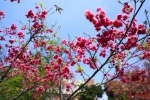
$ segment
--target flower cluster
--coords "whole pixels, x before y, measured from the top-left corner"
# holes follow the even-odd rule
[[[5,18],[5,16],[4,12],[0,11],[0,20],[3,18]]]
[[[20,3],[20,0],[9,0],[12,2],[17,1],[17,3]]]

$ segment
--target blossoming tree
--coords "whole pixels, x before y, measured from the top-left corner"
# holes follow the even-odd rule
[[[149,91],[150,91],[149,84],[150,83],[149,78],[148,70],[144,68],[142,68],[142,69],[136,66],[132,66],[132,68],[128,69],[125,73],[124,78],[128,79],[127,80],[127,81],[125,84],[123,80],[121,80],[117,79],[110,82],[106,84],[105,85],[105,90],[108,95],[108,100],[116,99],[117,100],[117,99],[122,100],[131,99],[129,100],[133,99],[131,100],[143,99],[141,100],[149,99],[150,96]]]
[[[4,49],[7,51],[6,56],[0,63],[0,68],[3,73],[0,79],[0,84],[4,84],[14,77],[18,76],[22,85],[18,87],[16,95],[13,99],[19,98],[26,93],[30,91],[34,98],[41,98],[45,97],[45,92],[49,91],[49,88],[58,89],[59,93],[60,100],[62,100],[61,88],[63,79],[72,79],[72,75],[70,70],[70,66],[78,66],[75,74],[79,74],[83,77],[87,76],[88,78],[85,82],[76,89],[66,100],[72,100],[73,98],[81,93],[80,91],[96,74],[101,73],[103,74],[102,78],[103,78],[99,85],[104,84],[116,78],[122,79],[124,83],[127,83],[128,79],[124,77],[124,71],[129,68],[134,64],[148,56],[149,56],[149,51],[143,52],[140,51],[145,41],[149,41],[149,32],[147,28],[150,27],[149,24],[137,24],[136,16],[146,0],[133,0],[134,6],[132,8],[128,2],[123,3],[119,2],[123,6],[122,13],[117,15],[115,20],[112,20],[107,17],[105,11],[100,8],[97,8],[97,13],[95,14],[88,10],[85,11],[85,16],[87,20],[91,22],[94,26],[97,33],[95,36],[92,37],[86,33],[87,37],[85,38],[81,37],[77,37],[75,41],[67,40],[63,40],[59,43],[55,43],[56,41],[56,35],[52,27],[50,28],[48,27],[45,19],[47,14],[52,14],[51,9],[47,11],[48,10],[43,9],[43,4],[36,5],[36,13],[31,10],[25,15],[28,20],[28,25],[23,25],[20,32],[17,25],[13,24],[9,27],[0,30],[1,34],[0,37],[0,41],[4,44],[0,44],[0,49]],[[88,66],[95,72],[90,76],[82,69],[81,64]],[[67,91],[71,90],[72,86],[71,84],[64,83]],[[0,11],[0,18],[1,22],[5,16],[4,12]],[[140,57],[138,56],[142,57],[138,61],[134,59]],[[56,6],[57,7],[56,11],[61,10],[60,8]],[[113,74],[109,73],[113,70]],[[7,91],[12,92],[8,88]],[[12,3],[16,0],[11,0]],[[147,23],[149,20],[147,17]],[[46,56],[48,60],[45,59]],[[25,39],[28,37],[28,40]]]

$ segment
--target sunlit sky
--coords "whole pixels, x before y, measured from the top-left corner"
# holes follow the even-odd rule
[[[12,24],[10,23],[15,23],[18,25],[20,25],[17,20],[21,21],[26,24],[26,20],[25,15],[30,9],[34,9],[36,3],[42,2],[44,6],[48,9],[52,8],[52,12],[54,9],[54,5],[56,5],[62,8],[63,10],[61,14],[57,13],[52,14],[54,15],[49,15],[47,18],[48,25],[52,25],[53,24],[57,21],[57,26],[61,26],[61,28],[58,33],[58,34],[61,38],[62,39],[68,39],[68,33],[71,37],[71,39],[75,39],[76,36],[84,36],[83,32],[92,36],[95,36],[97,33],[94,28],[92,24],[87,20],[86,19],[84,15],[85,10],[89,9],[93,12],[95,13],[97,7],[101,7],[106,13],[106,14],[110,19],[114,20],[116,17],[116,15],[121,13],[121,11],[122,5],[117,2],[117,0],[22,0],[20,4],[16,3],[18,2],[12,3],[10,3],[10,0],[5,0],[7,1],[1,0],[0,1],[0,11],[4,11],[6,17],[2,22],[0,25],[0,29],[1,28],[4,26],[9,26]],[[139,24],[141,21],[142,23],[145,18],[144,14],[144,10],[149,8],[150,1],[148,0],[146,0],[146,1],[143,7],[137,17]],[[100,82],[102,78],[100,75],[98,75],[94,77],[95,82]],[[93,74],[91,70],[87,70],[88,75],[89,74]],[[129,0],[120,0],[123,2]],[[105,97],[104,100],[107,100]],[[78,75],[77,78],[78,80]]]

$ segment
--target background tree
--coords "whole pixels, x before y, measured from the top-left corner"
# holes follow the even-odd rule
[[[85,92],[79,95],[79,100],[95,100],[97,98],[102,98],[103,91],[101,86],[96,87],[96,85],[93,85],[89,86],[85,86],[85,87],[81,89],[81,91],[84,90]]]
[[[136,100],[142,100],[149,99],[149,94],[150,96],[149,91],[150,91],[149,84],[150,83],[149,79],[149,75],[146,73],[148,72],[145,68],[141,69],[140,68],[136,66],[136,68],[134,65],[133,69],[128,70],[125,72],[124,79],[128,79],[127,80],[123,80],[117,79],[110,82],[106,84],[105,85],[105,90],[108,95],[108,98],[111,100],[118,100],[116,99],[123,100],[129,99]]]

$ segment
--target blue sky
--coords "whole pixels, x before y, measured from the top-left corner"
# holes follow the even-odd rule
[[[92,24],[87,20],[86,19],[84,15],[85,10],[89,9],[93,12],[95,12],[97,7],[101,7],[106,13],[107,16],[112,20],[116,18],[116,15],[121,13],[121,11],[122,5],[118,4],[117,0],[22,0],[20,4],[16,3],[18,2],[10,3],[10,1],[9,0],[5,1],[4,0],[0,0],[0,11],[4,11],[6,17],[2,22],[2,24],[0,24],[0,28],[2,28],[4,26],[10,26],[12,22],[13,23],[17,23],[17,25],[22,25],[17,22],[17,20],[24,22],[25,24],[26,22],[25,15],[29,9],[34,9],[36,3],[42,2],[45,7],[46,5],[47,9],[50,9],[52,7],[54,11],[54,5],[58,5],[59,7],[63,8],[63,12],[61,14],[57,13],[54,14],[47,17],[48,26],[54,24],[57,20],[57,26],[61,26],[62,27],[58,33],[58,34],[61,38],[62,39],[68,39],[68,34],[70,34],[71,38],[72,39],[73,39],[77,36],[84,36],[83,32],[84,32],[92,36],[95,36],[97,33],[94,28]],[[143,7],[137,17],[139,23],[144,21],[143,20],[145,19],[144,13],[144,10],[149,8],[150,1],[148,0],[146,0],[146,1]],[[95,81],[96,82],[100,82],[101,78],[100,74],[94,77]],[[92,72],[90,71],[86,71],[90,74],[92,74]],[[121,0],[122,2],[126,1],[130,1],[128,0]]]
[[[61,0],[52,0],[46,1],[48,0],[41,0],[43,1],[42,2],[47,8],[48,9],[52,7],[53,7],[53,9],[55,4],[62,8],[63,8],[63,10],[62,14],[55,13],[55,14],[48,16],[48,22],[50,25],[57,21],[57,25],[61,25],[62,27],[62,28],[59,33],[60,35],[61,33],[61,38],[63,38],[65,39],[68,33],[74,38],[74,36],[83,36],[83,32],[88,33],[86,34],[94,35],[98,33],[94,30],[94,29],[93,25],[87,21],[84,15],[85,10],[89,9],[94,12],[95,12],[97,7],[101,7],[104,11],[105,10],[107,17],[108,15],[110,19],[115,19],[117,14],[121,13],[121,8],[123,7],[119,4],[118,4],[117,0],[92,0],[86,1],[88,0],[82,0],[78,1],[76,0],[72,1],[68,0],[65,0],[65,2]],[[5,12],[6,16],[6,17],[3,21],[3,26],[8,26],[12,23],[16,23],[18,22],[15,20],[19,20],[23,22],[26,22],[24,14],[25,15],[29,9],[34,9],[35,3],[37,3],[41,2],[40,0],[30,0],[30,2],[26,0],[22,0],[20,4],[19,4],[16,2],[12,3],[11,4],[9,0],[6,1],[2,0],[0,2],[0,10]],[[140,20],[140,23],[143,19],[144,21],[144,9],[141,9],[141,11],[138,16],[138,20]],[[148,3],[150,3],[150,1],[148,0],[145,3],[143,8],[148,8]],[[121,0],[124,1],[128,1],[126,0]]]

